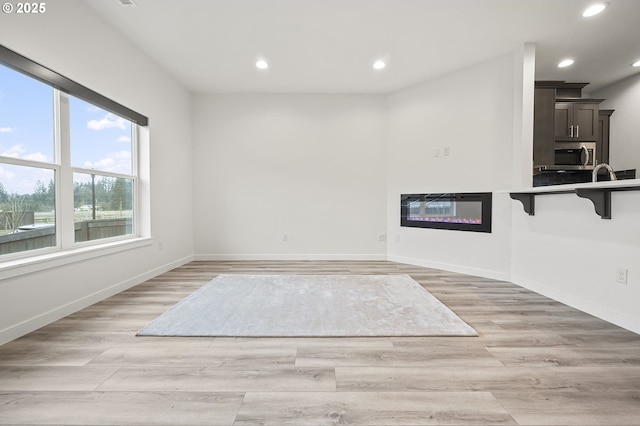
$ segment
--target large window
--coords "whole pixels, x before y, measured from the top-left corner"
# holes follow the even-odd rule
[[[0,46],[0,260],[109,241],[137,236],[137,213],[136,208],[138,195],[137,156],[138,123],[147,124],[145,118],[59,75],[50,82],[46,78],[51,71]]]

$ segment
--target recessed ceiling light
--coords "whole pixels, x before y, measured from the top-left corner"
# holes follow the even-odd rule
[[[131,7],[137,7],[138,5],[132,0],[118,0],[119,2],[122,6]]]
[[[262,69],[266,69],[270,66],[269,65],[265,60],[258,60],[255,65],[256,65],[257,68]]]
[[[632,64],[633,67],[640,67],[640,60],[637,61]]]
[[[386,62],[382,60],[378,60],[373,64],[373,68],[377,70],[380,70],[386,67]]]
[[[607,7],[607,3],[606,3],[600,2],[602,3],[596,3],[590,6],[584,11],[582,16],[585,17],[590,17],[596,15],[600,13]]]
[[[566,60],[562,60],[558,65],[559,68],[562,68],[567,67],[573,64],[574,62],[574,60],[570,59],[564,59]]]

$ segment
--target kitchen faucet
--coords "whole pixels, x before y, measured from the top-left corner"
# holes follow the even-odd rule
[[[617,180],[617,178],[614,171],[610,165],[606,163],[601,163],[596,166],[595,167],[592,172],[592,182],[597,182],[597,177],[599,169],[603,168],[603,167],[607,169],[609,173],[610,180],[613,181]]]

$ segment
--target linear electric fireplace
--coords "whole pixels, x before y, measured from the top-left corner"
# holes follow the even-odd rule
[[[401,194],[401,226],[453,230],[483,232],[491,233],[492,192],[486,193],[439,193],[417,194]]]

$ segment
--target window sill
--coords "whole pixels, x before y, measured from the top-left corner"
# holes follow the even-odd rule
[[[151,245],[153,240],[147,237],[139,237],[141,238],[130,239],[90,246],[74,249],[54,252],[36,256],[0,262],[0,281],[10,278],[24,275],[89,259],[102,256]]]

